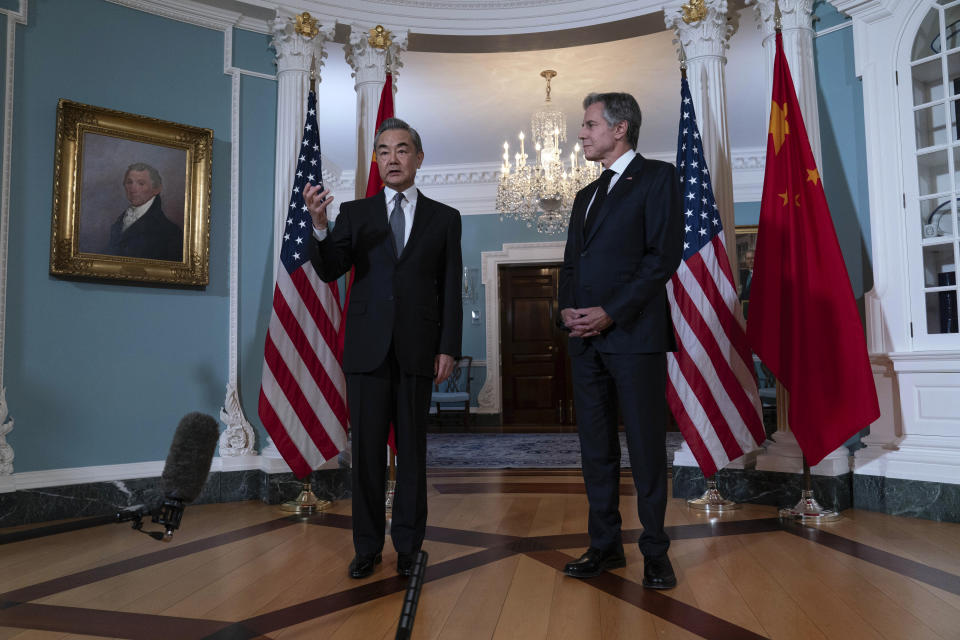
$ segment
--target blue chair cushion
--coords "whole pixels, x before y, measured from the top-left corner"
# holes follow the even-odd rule
[[[464,402],[469,400],[470,396],[468,392],[433,392],[431,396],[431,402],[441,403]]]

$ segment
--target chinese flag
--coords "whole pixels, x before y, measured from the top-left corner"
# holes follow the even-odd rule
[[[394,116],[394,110],[392,86],[392,74],[387,73],[385,83],[381,94],[376,123],[375,130],[378,130],[383,121]],[[376,151],[374,148],[372,156],[365,196],[370,197],[374,195],[383,188],[383,184],[376,161]]]
[[[879,417],[880,413],[863,330],[846,269],[800,110],[778,31],[765,174],[747,330],[749,344],[790,394],[788,423],[811,467]]]

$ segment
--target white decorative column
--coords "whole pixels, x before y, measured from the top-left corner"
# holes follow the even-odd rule
[[[788,63],[813,154],[818,166],[822,169],[822,162],[813,42],[815,33],[812,27],[812,7],[814,0],[779,0],[784,52]],[[747,0],[746,4],[754,4],[757,19],[765,36],[763,43],[766,59],[764,81],[765,85],[766,107],[763,125],[765,135],[768,130],[770,106],[772,91],[773,69],[776,50],[774,20],[775,0]]]
[[[14,106],[15,46],[16,26],[27,24],[27,0],[20,0],[18,9],[0,9],[0,13],[6,15],[6,25],[4,57],[5,67],[5,82],[3,90],[4,112],[2,131],[2,176],[0,176],[0,493],[15,491],[15,484],[12,476],[13,470],[14,451],[6,441],[6,435],[12,431],[15,422],[9,416],[5,395],[4,370],[6,295],[10,209],[10,189]]]
[[[380,26],[368,30],[354,23],[350,31],[349,41],[345,49],[345,57],[353,72],[357,97],[357,163],[355,177],[355,197],[361,198],[365,196],[380,97],[384,85],[388,64],[393,76],[393,90],[395,95],[397,88],[397,73],[402,64],[400,54],[406,50],[408,32],[392,32]]]
[[[731,154],[727,120],[725,77],[726,51],[730,37],[735,31],[734,25],[728,21],[728,0],[705,0],[705,14],[690,16],[685,14],[681,5],[664,8],[666,28],[672,29],[683,47],[687,60],[687,76],[714,195],[724,229],[724,237],[731,266],[736,267],[735,221]],[[739,278],[739,271],[733,268],[734,277]]]
[[[320,26],[307,14],[294,15],[288,9],[279,8],[271,25],[273,36],[271,45],[276,52],[277,78],[277,111],[275,173],[275,189],[274,269],[278,263],[282,233],[293,182],[297,153],[302,135],[310,77],[311,65],[315,63],[316,81],[320,82],[320,71],[325,55],[324,44],[333,39],[335,24]]]
[[[818,166],[822,166],[813,39],[815,34],[812,27],[812,0],[779,0],[783,46],[812,151]],[[778,384],[778,431],[772,436],[775,441],[768,444],[764,453],[757,460],[756,468],[762,470],[802,474],[802,452],[787,423],[784,394]],[[765,66],[764,81],[766,85],[766,116],[763,123],[765,135],[769,129],[769,117],[772,93],[773,71],[776,51],[774,18],[775,0],[748,0],[747,4],[754,4],[758,20],[764,33]],[[810,469],[814,475],[837,476],[851,471],[850,454],[846,447],[841,446]]]

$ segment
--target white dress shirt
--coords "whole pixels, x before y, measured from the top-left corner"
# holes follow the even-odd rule
[[[613,162],[609,169],[615,172],[611,179],[607,191],[608,195],[613,188],[620,176],[637,154],[635,150],[630,149]],[[587,207],[587,214],[589,214],[596,193],[594,193]]]
[[[412,229],[418,194],[416,186],[412,186],[402,192],[405,196],[401,206],[404,214],[404,247],[408,241]],[[393,210],[394,204],[393,200],[397,192],[392,188],[385,186],[384,191],[386,206],[385,213],[388,226],[390,213]],[[327,235],[328,229],[319,229],[314,226],[313,231],[316,240],[321,241],[325,239]]]
[[[122,226],[122,231],[125,231],[148,211],[157,196],[155,196],[143,204],[138,206],[131,206],[127,208],[124,214]]]

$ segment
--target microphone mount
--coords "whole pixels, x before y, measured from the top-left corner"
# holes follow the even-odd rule
[[[152,510],[148,510],[144,508],[124,510],[116,513],[116,523],[130,521],[132,529],[142,532],[160,541],[169,542],[172,538],[173,532],[179,528],[184,510],[184,501],[174,498],[166,498],[159,507]],[[152,522],[163,526],[163,531],[149,531],[143,530],[143,520],[145,516],[150,516]]]

